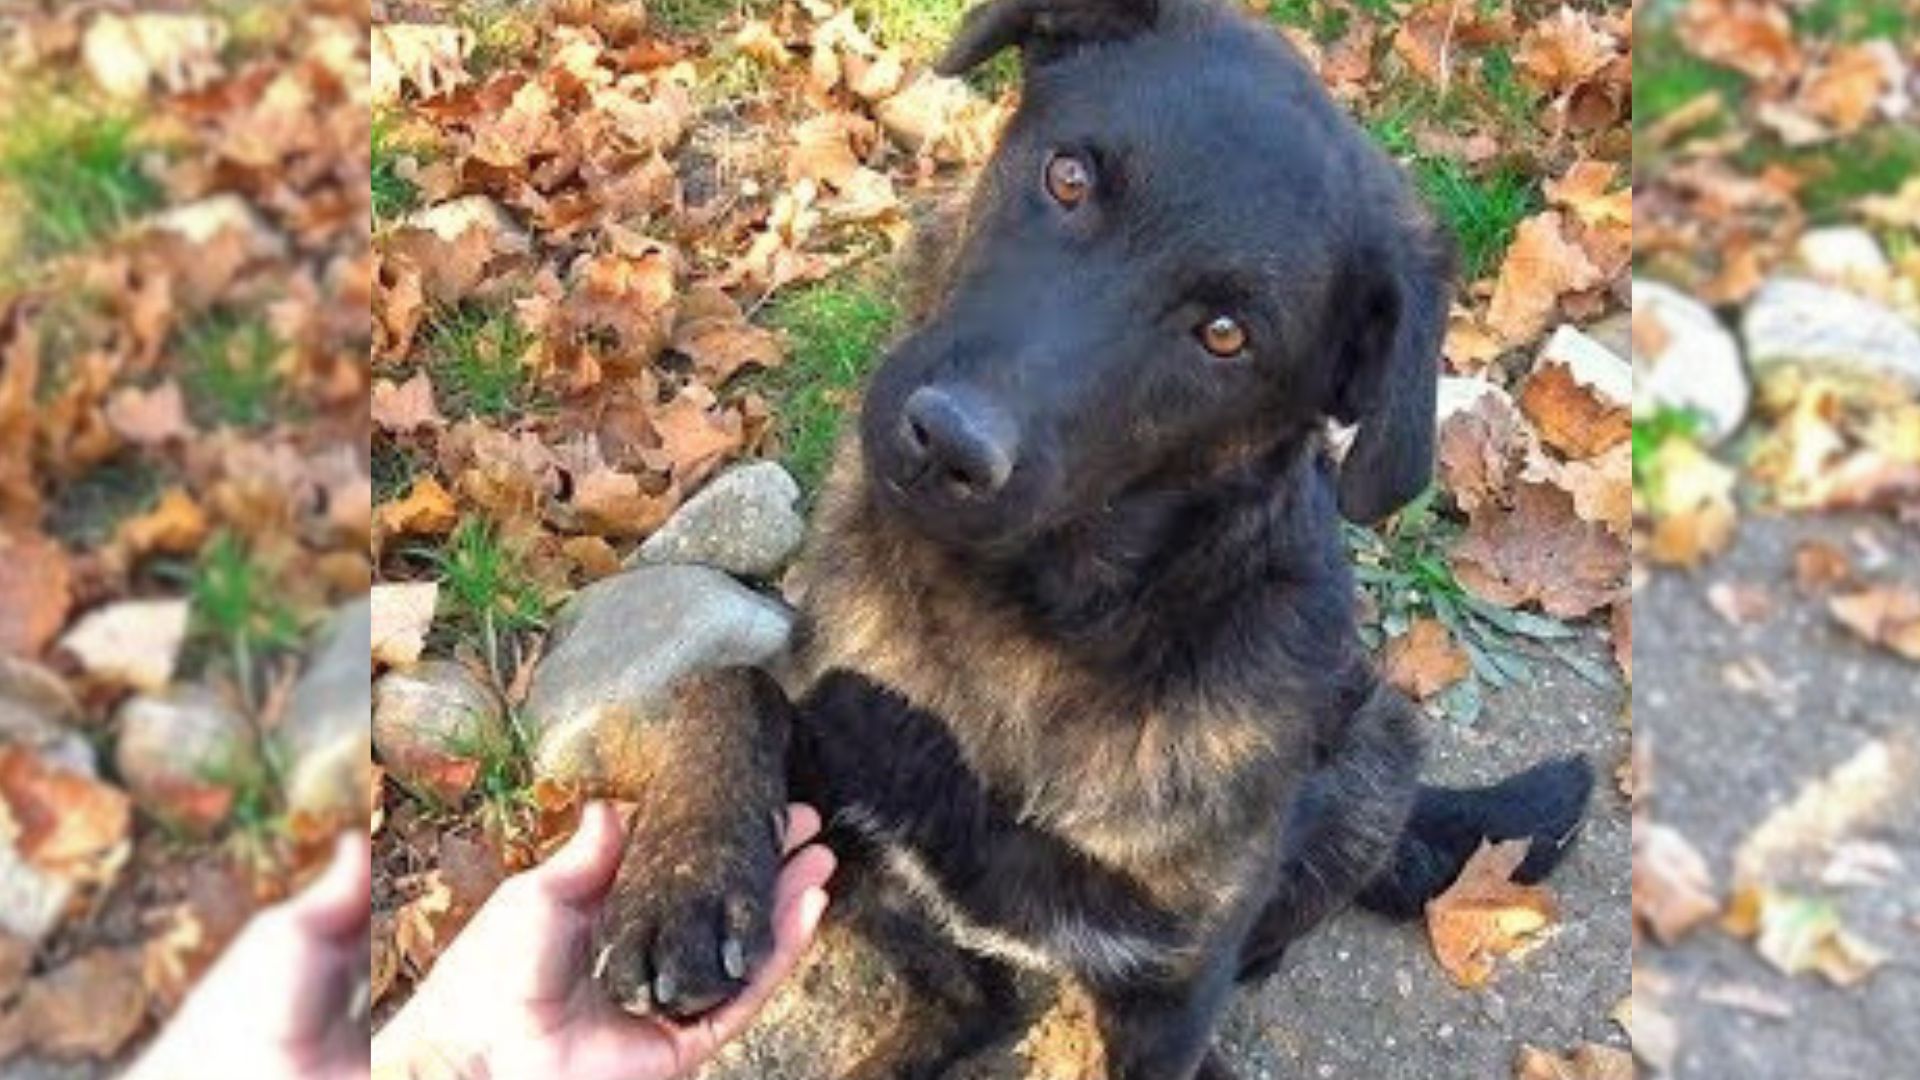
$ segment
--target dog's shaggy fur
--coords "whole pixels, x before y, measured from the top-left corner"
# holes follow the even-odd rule
[[[1154,1080],[1225,1074],[1207,1054],[1215,1021],[1234,983],[1274,971],[1289,943],[1350,901],[1399,917],[1416,914],[1485,838],[1532,837],[1524,878],[1546,874],[1573,833],[1592,783],[1584,762],[1555,762],[1480,792],[1419,787],[1417,713],[1377,677],[1358,638],[1338,517],[1374,520],[1416,495],[1430,481],[1436,360],[1449,287],[1446,248],[1393,165],[1366,141],[1279,37],[1212,0],[995,0],[969,18],[944,65],[959,72],[1010,46],[1023,50],[1027,91],[977,193],[943,301],[887,356],[824,497],[797,582],[804,621],[784,689],[760,671],[715,672],[683,692],[685,750],[668,754],[596,945],[602,985],[629,1008],[695,1014],[730,995],[763,949],[778,839],[764,823],[789,795],[821,806],[845,855],[874,867],[851,888],[895,895],[971,957],[957,1026],[873,1075],[936,1075],[1016,1015],[1008,966],[1072,976],[1092,994],[1115,1078]],[[1244,332],[1244,347],[1225,357],[1204,350],[1194,330],[1225,314]],[[1330,464],[1320,435],[1329,418],[1359,425],[1344,464]],[[1085,198],[1063,199],[1047,181],[1063,154],[1081,167]]]

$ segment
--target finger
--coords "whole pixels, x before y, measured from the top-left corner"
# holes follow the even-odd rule
[[[816,837],[821,832],[822,824],[820,813],[806,803],[791,803],[787,808],[784,834],[784,854],[790,854]]]
[[[341,834],[335,845],[334,855],[326,870],[288,903],[288,911],[295,925],[305,932],[327,938],[340,938],[364,932],[370,920],[371,871],[369,839],[359,830]]]
[[[624,833],[614,807],[604,801],[593,801],[584,808],[579,826],[573,836],[544,863],[529,872],[539,889],[555,900],[575,905],[598,898],[609,886],[618,867],[624,842]]]
[[[822,888],[811,886],[795,895],[782,911],[776,913],[776,945],[773,953],[740,996],[693,1027],[684,1030],[686,1035],[704,1042],[705,1046],[716,1048],[730,1041],[744,1031],[761,1009],[797,966],[816,933],[828,904],[827,894]],[[818,848],[825,860],[808,860],[831,863],[831,856]],[[816,870],[832,871],[830,865]]]

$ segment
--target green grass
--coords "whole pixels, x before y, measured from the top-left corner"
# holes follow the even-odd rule
[[[1736,71],[1703,60],[1685,51],[1669,21],[1643,18],[1644,27],[1635,34],[1636,56],[1631,89],[1635,129],[1640,129],[1654,124],[1703,95],[1717,92],[1728,107],[1737,107],[1747,86],[1746,78]]]
[[[211,538],[187,579],[190,604],[189,635],[204,660],[222,658],[228,663],[250,708],[258,705],[260,667],[268,657],[297,649],[302,635],[297,618],[277,599],[277,590],[267,570],[254,560],[241,538],[224,531]]]
[[[1920,175],[1920,130],[1896,125],[1873,127],[1843,142],[1789,155],[1790,162],[1809,179],[1801,193],[1803,207],[1814,220],[1824,223],[1842,217],[1852,203],[1868,195],[1889,194],[1898,190],[1907,180]]]
[[[1415,184],[1458,242],[1463,280],[1477,280],[1496,269],[1520,222],[1539,207],[1539,199],[1532,180],[1516,170],[1502,169],[1487,177],[1475,177],[1456,161],[1426,158],[1413,163]]]
[[[126,116],[85,112],[53,101],[20,103],[0,121],[0,178],[16,193],[27,254],[41,257],[77,248],[109,232],[160,202],[159,186],[139,170],[134,120]]]
[[[1701,430],[1705,419],[1694,411],[1663,406],[1648,418],[1634,420],[1631,441],[1632,480],[1634,489],[1644,491],[1656,484],[1655,466],[1660,448],[1674,438],[1696,439]]]
[[[645,6],[649,23],[679,35],[693,35],[712,29],[737,12],[752,14],[765,14],[778,6],[769,0],[654,0]]]
[[[219,309],[200,317],[182,329],[175,348],[190,413],[201,426],[223,424],[241,428],[257,428],[273,420],[283,387],[279,363],[284,348],[262,316]]]
[[[392,117],[378,113],[373,119],[370,130],[370,173],[369,180],[372,208],[376,221],[391,221],[418,207],[421,196],[416,186],[400,174],[399,167],[405,149],[395,144]]]
[[[1343,525],[1357,583],[1374,601],[1375,617],[1361,628],[1362,636],[1373,649],[1408,630],[1417,619],[1432,618],[1444,625],[1471,660],[1468,676],[1433,699],[1442,711],[1459,723],[1472,723],[1479,715],[1488,692],[1531,681],[1535,662],[1558,662],[1598,685],[1613,686],[1612,675],[1573,651],[1577,630],[1545,616],[1502,608],[1473,596],[1456,579],[1449,558],[1463,527],[1438,511],[1439,489],[1434,486],[1377,529]]]
[[[850,282],[827,282],[798,291],[775,302],[770,321],[789,335],[793,354],[783,368],[765,377],[777,419],[777,431],[786,465],[809,494],[817,489],[830,465],[842,414],[901,318],[897,304],[882,288]]]
[[[1888,38],[1896,43],[1910,41],[1913,29],[1920,24],[1920,10],[1909,0],[1814,0],[1803,7],[1790,9],[1795,27],[1800,34],[1816,38],[1854,42]]]
[[[57,488],[48,510],[47,531],[73,548],[93,548],[107,543],[121,522],[152,507],[162,490],[162,475],[151,463],[136,455],[121,455],[95,466]]]
[[[429,322],[427,344],[433,379],[448,415],[464,415],[498,419],[516,414],[533,402],[523,358],[535,339],[520,324],[509,307],[468,305],[440,309]]]
[[[441,580],[441,621],[447,628],[482,648],[488,664],[498,670],[502,641],[544,625],[547,604],[544,595],[528,573],[520,555],[503,542],[490,525],[473,517],[460,522],[442,549],[427,554]]]

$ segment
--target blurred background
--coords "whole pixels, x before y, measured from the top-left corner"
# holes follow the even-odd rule
[[[1920,1003],[1920,493],[1920,9],[1910,0],[1752,2],[1656,0],[1639,8],[1634,86],[1634,276],[1635,724],[1635,1047],[1648,1065],[1674,1077],[1878,1077],[1920,1054],[1920,1034],[1909,1021]]]
[[[368,243],[368,68],[365,3],[0,3],[0,1076],[104,1076],[131,1058],[251,914],[314,874],[339,828],[363,829],[368,802],[368,307],[373,269]]]

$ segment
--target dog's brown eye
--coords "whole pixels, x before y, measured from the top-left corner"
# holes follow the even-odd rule
[[[1238,355],[1245,349],[1247,342],[1246,332],[1237,320],[1228,315],[1217,315],[1203,323],[1197,330],[1199,339],[1208,352],[1217,357],[1228,358]]]
[[[1050,196],[1064,207],[1072,208],[1084,201],[1090,191],[1092,183],[1091,173],[1084,161],[1069,154],[1056,154],[1048,160],[1045,170],[1044,181]]]

